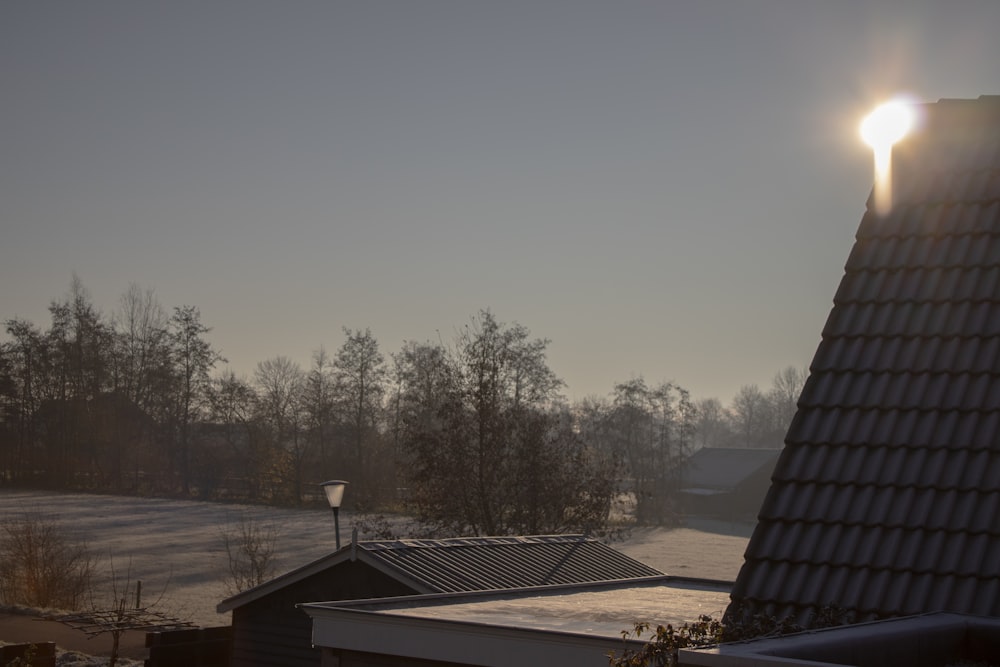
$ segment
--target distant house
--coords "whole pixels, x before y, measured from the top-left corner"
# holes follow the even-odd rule
[[[771,475],[781,450],[776,449],[718,448],[702,448],[694,453],[685,464],[682,471],[682,484],[680,489],[684,514],[731,519],[754,519],[770,485]]]
[[[591,538],[578,535],[438,539],[354,542],[331,554],[221,602],[216,609],[221,613],[232,611],[233,640],[232,663],[235,667],[272,665],[286,667],[319,665],[319,651],[312,646],[312,624],[310,618],[295,606],[300,603],[509,589],[615,581],[631,581],[664,576],[661,572],[635,560]]]
[[[860,226],[806,383],[734,589],[728,614],[735,619],[756,613],[793,618],[806,625],[823,606],[856,621],[945,610],[984,617],[1000,617],[1000,96],[942,101],[922,106],[920,127],[893,148],[893,208],[884,216],[868,207]]]

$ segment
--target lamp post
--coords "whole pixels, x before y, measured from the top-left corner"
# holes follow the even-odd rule
[[[348,482],[340,480],[332,480],[321,483],[328,502],[333,512],[334,518],[336,538],[336,549],[340,550],[339,517],[339,509],[342,501],[345,488]]]

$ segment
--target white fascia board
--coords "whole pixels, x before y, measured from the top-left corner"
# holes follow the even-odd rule
[[[384,654],[492,667],[519,667],[528,664],[607,667],[609,651],[621,652],[627,645],[620,640],[564,633],[406,616],[367,611],[302,605],[302,609],[313,617],[313,645],[317,647]]]

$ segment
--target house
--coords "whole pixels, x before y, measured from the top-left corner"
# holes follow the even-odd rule
[[[995,663],[1000,647],[1000,453],[1000,96],[969,100],[945,100],[921,106],[921,125],[893,151],[894,185],[893,208],[881,215],[869,203],[791,424],[726,611],[732,622],[762,614],[809,625],[821,611],[857,625],[680,653],[680,664],[731,667],[742,665],[907,665],[939,667],[952,660]],[[334,604],[307,605],[326,664],[426,665],[447,662],[472,665],[543,664],[597,664],[583,638],[606,639],[593,616],[635,600],[639,619],[662,623],[639,603],[655,582],[638,582],[615,591],[612,598],[569,598],[592,591],[550,591],[549,601],[510,600],[457,598]],[[655,602],[663,610],[677,594],[673,590]]]
[[[732,593],[728,616],[737,619],[760,613],[776,617],[790,617],[807,626],[823,607],[849,622],[943,611],[1000,618],[1000,96],[986,96],[973,100],[945,100],[919,106],[919,126],[892,149],[893,206],[882,216],[870,204],[861,222],[793,420]]]
[[[323,649],[322,664],[343,667],[418,667],[439,664],[499,667],[537,665],[583,667],[607,667],[609,652],[621,653],[626,647],[636,648],[643,642],[623,639],[622,632],[632,630],[638,621],[677,625],[707,615],[718,616],[727,602],[731,583],[664,576],[624,581],[548,586],[512,590],[417,596],[379,600],[306,604],[303,608],[313,620],[314,642]]]
[[[683,467],[680,493],[685,514],[730,519],[753,519],[769,488],[771,475],[781,450],[777,448],[769,449],[743,448],[702,448],[692,454]]]
[[[615,581],[630,581],[663,576],[662,572],[641,563],[592,538],[579,535],[463,538],[430,540],[355,541],[333,553],[221,602],[216,609],[221,613],[232,611],[233,638],[232,659],[233,666],[279,665],[283,667],[318,664],[320,652],[312,647],[312,624],[310,618],[295,606],[300,603],[496,590]]]

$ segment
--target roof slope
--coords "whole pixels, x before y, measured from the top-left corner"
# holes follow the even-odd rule
[[[424,594],[494,590],[639,579],[650,577],[661,577],[665,574],[594,539],[579,535],[453,538],[436,540],[410,539],[386,541],[363,541],[349,544],[338,551],[221,602],[217,608],[222,612],[241,606],[308,577],[325,572],[346,561],[361,561]]]
[[[923,122],[913,135],[896,146],[893,155],[895,190],[892,212],[880,218],[870,205],[863,218],[794,419],[731,597],[730,615],[758,612],[807,622],[818,607],[832,605],[859,619],[944,610],[1000,617],[1000,96],[973,100],[945,100],[922,106]]]
[[[566,584],[573,584],[659,576],[663,573],[623,554],[594,539],[576,535],[551,536],[459,538],[439,540],[405,540],[381,542],[367,542],[359,544],[371,558],[413,579],[418,579],[435,593],[492,590]]]
[[[721,492],[731,491],[759,471],[767,467],[773,467],[780,453],[780,449],[716,448],[702,448],[691,455],[684,467],[684,476],[681,490],[695,490]]]

